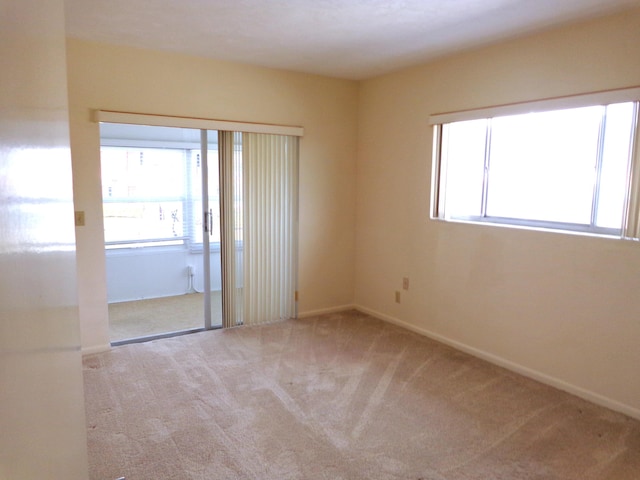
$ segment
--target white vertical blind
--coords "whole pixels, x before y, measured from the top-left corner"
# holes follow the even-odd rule
[[[234,199],[238,197],[237,184],[234,180],[237,176],[234,159],[234,133],[227,131],[218,131],[218,139],[219,163],[221,224],[220,228],[221,234],[221,270],[223,283],[222,294],[222,323],[224,328],[232,327],[241,324],[241,297],[237,272],[238,249],[236,245],[236,232],[238,219],[236,215],[237,210]]]
[[[628,207],[626,213],[623,229],[623,236],[629,239],[640,240],[640,136],[638,130],[640,127],[640,103],[635,103],[635,121],[632,130],[635,141],[632,146],[631,154],[631,159],[628,177],[629,177],[629,186],[628,191],[629,198],[627,203]]]
[[[237,324],[242,324],[244,315],[244,293],[243,248],[244,241],[243,228],[243,171],[242,138],[243,134],[239,132],[233,132],[233,184],[234,200],[233,204],[234,208],[233,216],[234,226],[234,240],[230,244],[233,248],[233,253],[235,260],[235,273],[236,277],[234,290],[235,294],[236,315],[235,319]]]
[[[243,175],[243,263],[244,301],[243,324],[250,325],[295,317],[295,305],[297,241],[298,137],[266,134],[243,133],[242,137]]]

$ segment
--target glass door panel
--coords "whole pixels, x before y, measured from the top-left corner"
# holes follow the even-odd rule
[[[208,281],[217,275],[209,269],[220,271],[219,264],[206,255],[212,248],[205,249],[203,233],[205,208],[209,198],[206,194],[208,182],[217,196],[217,178],[206,181],[207,159],[201,148],[202,130],[164,127],[116,124],[101,124],[101,157],[108,300],[112,343],[203,328],[205,324],[204,300],[210,296],[211,285],[220,285]],[[213,170],[217,173],[217,155],[213,155]],[[218,239],[212,242],[213,249],[219,250],[219,232]],[[213,200],[207,211],[218,212]]]
[[[220,211],[219,153],[218,148],[218,131],[203,131],[203,141],[206,136],[207,154],[207,176],[204,182],[208,188],[207,215],[210,222],[208,229],[209,244],[208,248],[209,276],[209,286],[208,305],[205,301],[205,317],[209,316],[208,328],[222,327],[222,294],[221,239],[220,230],[221,226]]]

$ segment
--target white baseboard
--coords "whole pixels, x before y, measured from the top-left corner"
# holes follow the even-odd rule
[[[469,354],[504,368],[584,399],[593,403],[624,414],[636,419],[640,420],[640,409],[628,405],[554,377],[532,369],[487,352],[465,344],[395,318],[355,304],[354,309],[379,319],[402,327]]]
[[[105,352],[110,350],[111,348],[110,344],[105,344],[107,345],[100,345],[84,348],[81,349],[81,352],[82,356]]]
[[[303,312],[298,312],[298,318],[306,318],[319,315],[334,313],[346,311],[356,309],[356,305],[350,304],[349,305],[345,305],[316,310]]]

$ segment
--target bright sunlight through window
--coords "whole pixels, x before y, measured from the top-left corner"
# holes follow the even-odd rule
[[[433,217],[453,221],[483,222],[572,231],[606,235],[624,235],[630,213],[638,209],[630,203],[637,197],[631,193],[635,137],[637,133],[638,101],[504,115],[493,115],[474,119],[435,123],[434,182]]]

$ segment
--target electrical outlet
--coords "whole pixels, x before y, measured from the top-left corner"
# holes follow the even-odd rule
[[[409,279],[408,277],[404,277],[403,280],[403,288],[404,290],[408,290],[409,288]]]
[[[400,302],[401,304],[401,293],[400,291],[396,291],[395,294],[395,302],[399,304]]]

